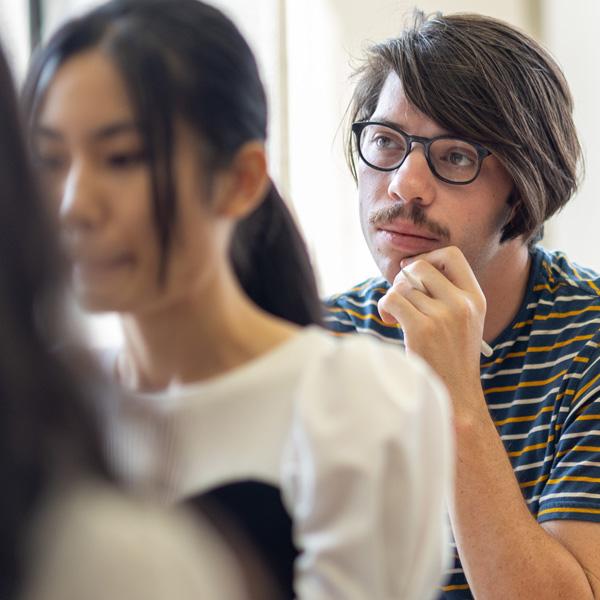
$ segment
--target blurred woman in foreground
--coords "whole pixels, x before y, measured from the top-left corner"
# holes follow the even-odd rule
[[[114,485],[101,450],[93,406],[96,401],[106,402],[108,388],[94,372],[81,352],[67,360],[48,341],[62,337],[63,321],[60,297],[60,261],[46,204],[42,202],[26,154],[10,71],[0,49],[0,489],[0,598],[36,600],[91,600],[105,598],[132,600],[215,597],[245,598],[233,559],[221,546],[211,528],[202,521],[192,526],[189,518],[166,513],[146,501],[140,503],[122,494]]]

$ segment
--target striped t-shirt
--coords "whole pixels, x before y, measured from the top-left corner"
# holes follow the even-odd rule
[[[532,265],[524,300],[513,321],[492,343],[493,355],[489,358],[481,357],[481,381],[490,413],[506,449],[524,497],[532,514],[541,522],[557,519],[600,521],[600,276],[569,261],[564,254],[536,247],[532,251]],[[402,332],[398,326],[386,325],[379,317],[376,304],[389,287],[383,278],[373,278],[354,288],[327,301],[326,321],[329,328],[339,334],[356,332],[365,333],[402,345]],[[443,588],[442,598],[455,600],[473,598],[454,547],[455,563]]]

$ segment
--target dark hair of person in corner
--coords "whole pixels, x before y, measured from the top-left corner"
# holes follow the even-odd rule
[[[91,406],[83,400],[95,392],[87,388],[94,381],[86,379],[86,390],[84,395],[83,383],[52,348],[49,341],[56,334],[61,320],[59,311],[61,262],[47,213],[28,160],[11,72],[0,47],[0,320],[2,331],[0,338],[0,505],[0,598],[13,598],[18,588],[25,568],[24,543],[28,526],[48,485],[63,461],[102,477],[108,477]]]
[[[164,281],[175,221],[176,199],[173,165],[174,126],[176,118],[181,118],[203,142],[204,150],[202,158],[206,173],[214,173],[230,164],[238,149],[249,140],[265,140],[267,131],[267,109],[265,93],[252,51],[234,24],[218,10],[197,0],[114,0],[63,26],[34,57],[25,88],[25,104],[32,127],[48,84],[61,65],[76,54],[100,47],[121,73],[137,115],[151,173],[152,201],[155,228],[161,251],[161,276]],[[320,322],[322,310],[307,250],[289,211],[272,182],[265,199],[254,212],[238,224],[232,239],[231,255],[236,274],[248,296],[262,309],[297,324],[304,325]]]

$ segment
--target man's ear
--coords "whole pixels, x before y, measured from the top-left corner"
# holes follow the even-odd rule
[[[519,209],[520,204],[518,192],[513,183],[513,187],[507,199],[507,209],[505,213],[504,223],[503,226],[508,225],[515,217]]]
[[[267,162],[264,144],[259,141],[251,141],[244,144],[237,152],[232,162],[226,170],[219,186],[216,210],[220,216],[236,219],[241,219],[250,213],[264,200],[270,181],[267,170]]]

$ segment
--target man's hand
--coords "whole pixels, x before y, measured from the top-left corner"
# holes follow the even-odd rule
[[[486,410],[480,383],[479,359],[486,307],[486,300],[472,271],[462,252],[457,247],[447,247],[403,261],[403,268],[396,277],[391,288],[378,303],[379,312],[383,320],[389,323],[399,323],[403,330],[407,351],[416,353],[428,362],[445,382],[452,397],[456,413]],[[427,293],[415,289],[402,273],[407,270],[424,284]]]

